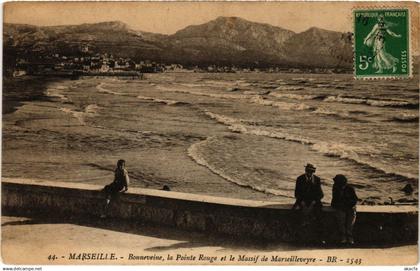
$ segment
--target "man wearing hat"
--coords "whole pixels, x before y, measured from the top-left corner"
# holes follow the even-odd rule
[[[293,207],[293,209],[309,210],[314,209],[320,209],[322,206],[321,200],[323,197],[323,192],[321,186],[321,181],[318,176],[314,175],[316,169],[313,164],[308,163],[305,167],[305,173],[298,177],[296,181],[295,194],[296,201]]]

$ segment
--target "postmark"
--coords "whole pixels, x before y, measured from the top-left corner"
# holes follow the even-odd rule
[[[400,9],[396,8],[390,9],[384,9],[357,9],[353,11],[354,29],[354,74],[357,79],[375,79],[398,78],[409,78],[412,73],[410,45],[410,15],[408,9]]]

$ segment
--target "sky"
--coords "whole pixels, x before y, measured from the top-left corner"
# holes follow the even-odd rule
[[[15,2],[5,4],[4,19],[5,23],[20,23],[44,26],[49,25],[62,25],[88,23],[119,20],[127,24],[133,29],[157,33],[171,34],[189,25],[195,25],[205,23],[220,16],[237,16],[252,21],[264,23],[282,27],[297,32],[302,32],[313,26],[343,32],[352,31],[352,8],[361,3],[341,2],[244,2],[127,2],[42,2],[23,3]]]

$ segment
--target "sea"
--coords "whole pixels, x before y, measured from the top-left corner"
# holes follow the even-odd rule
[[[309,162],[317,167],[316,173],[322,180],[325,204],[331,200],[332,178],[337,174],[344,174],[355,188],[361,204],[413,203],[418,200],[419,154],[419,77],[408,80],[354,80],[351,74],[214,73],[162,73],[146,74],[144,79],[109,77],[82,77],[78,80],[60,79],[49,82],[43,91],[45,98],[23,102],[14,112],[3,115],[3,160],[2,176],[93,183],[104,185],[112,181],[112,174],[117,159],[126,159],[132,186],[159,189],[166,184],[174,191],[227,197],[277,201],[283,203],[293,203],[296,177],[304,173],[304,166]],[[408,195],[401,190],[407,185],[413,186],[414,194]]]

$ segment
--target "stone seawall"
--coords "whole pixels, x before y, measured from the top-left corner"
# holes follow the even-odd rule
[[[119,195],[110,205],[109,214],[111,218],[145,222],[174,227],[182,229],[249,238],[273,240],[288,242],[303,242],[312,241],[320,238],[328,242],[337,241],[338,236],[334,210],[325,206],[321,215],[321,225],[316,229],[312,226],[302,227],[302,217],[300,212],[291,210],[291,205],[279,204],[275,202],[232,199],[167,191],[136,188],[131,188],[128,192]],[[101,191],[102,186],[85,184],[19,179],[2,178],[2,214],[11,214],[33,216],[41,215],[55,217],[83,216],[92,219],[98,219],[105,202],[104,195]],[[355,241],[361,244],[385,244],[416,243],[418,236],[418,211],[417,206],[358,206],[357,220],[354,229]]]

